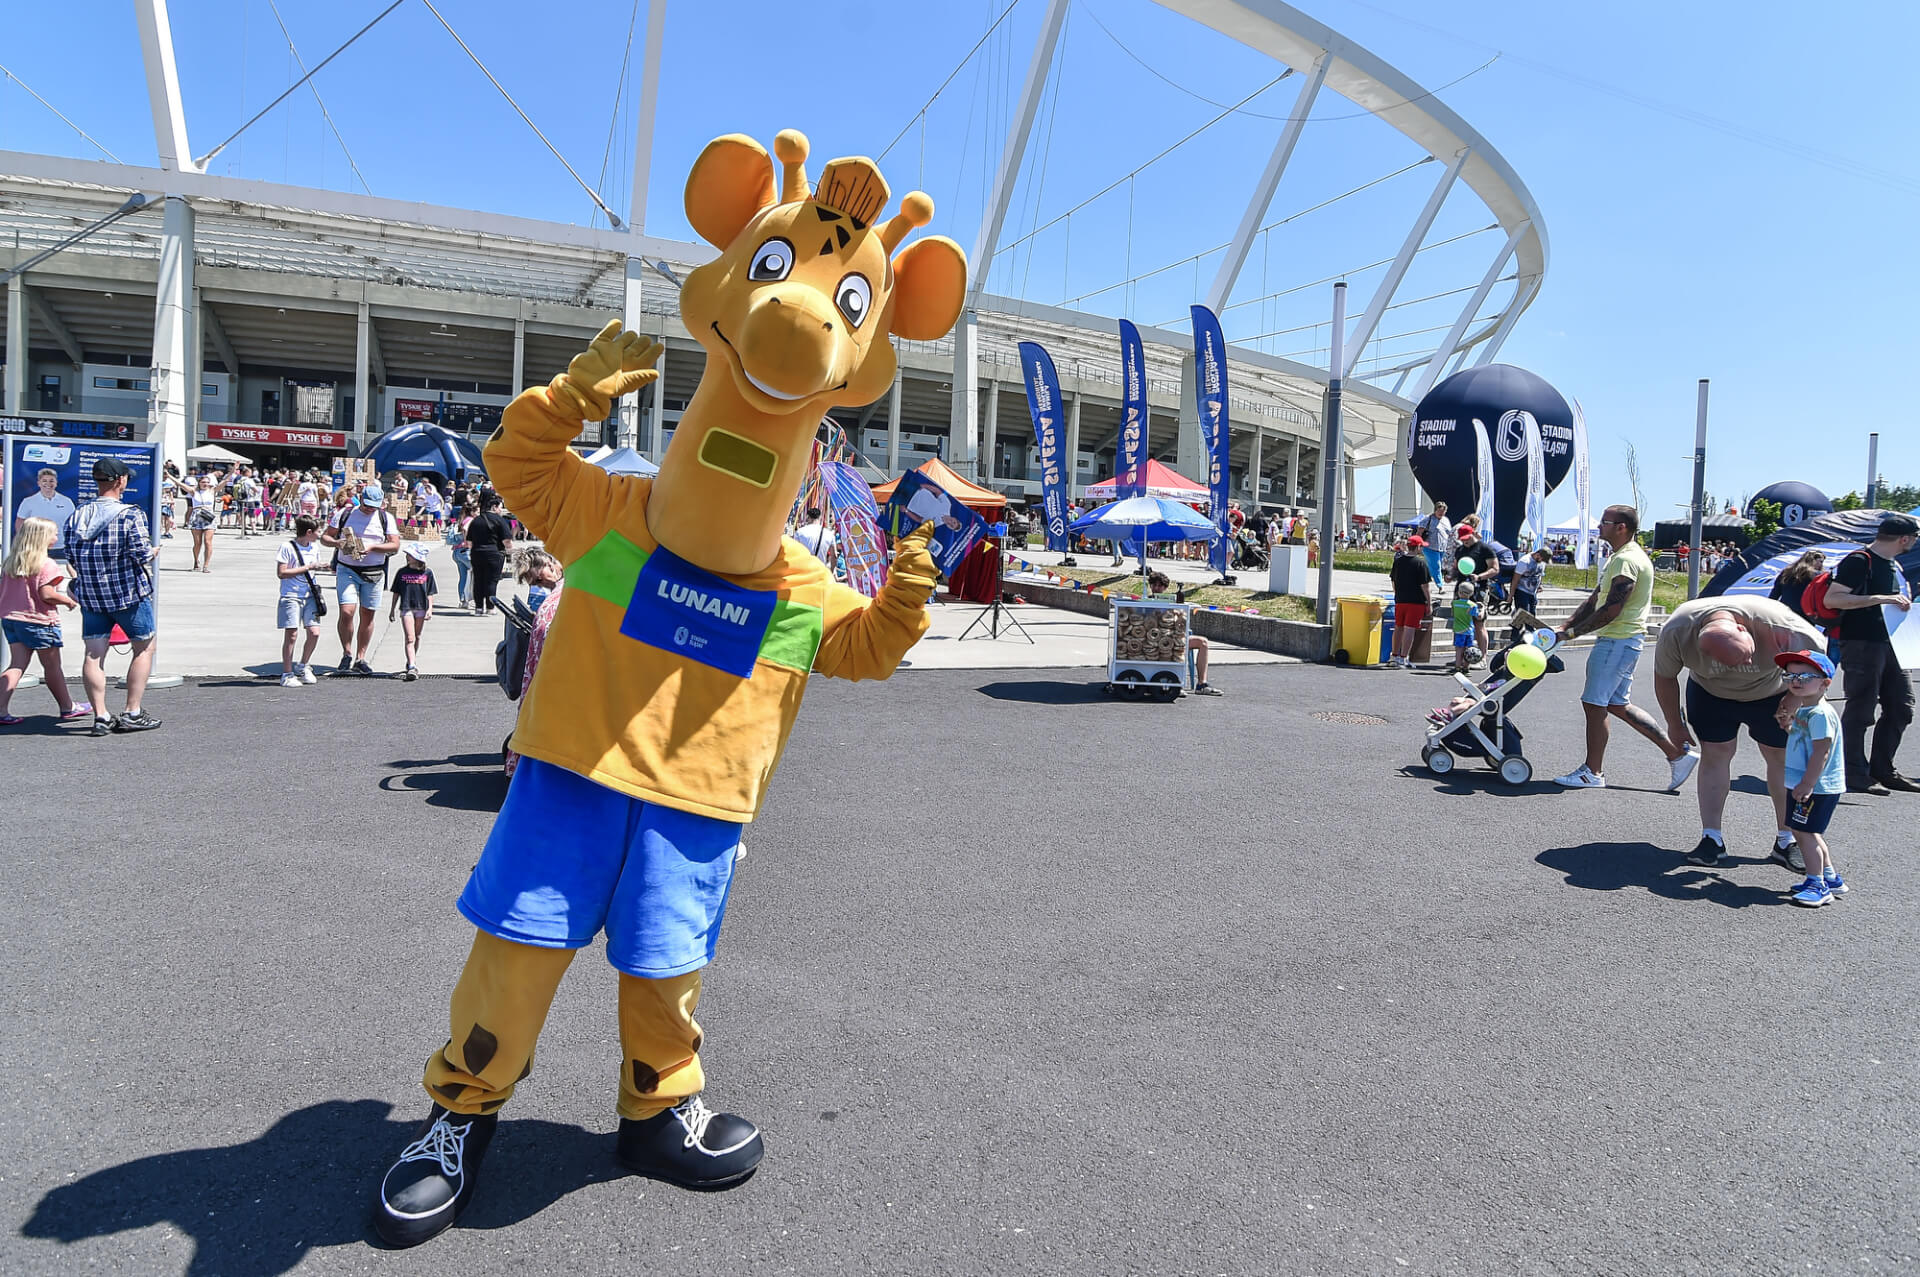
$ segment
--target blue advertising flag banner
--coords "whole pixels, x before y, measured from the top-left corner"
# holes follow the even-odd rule
[[[1137,327],[1123,318],[1119,323],[1121,347],[1123,394],[1122,416],[1117,444],[1115,471],[1118,498],[1136,497],[1144,494],[1143,472],[1147,456],[1148,434],[1148,412],[1144,348]]]
[[[1193,305],[1191,311],[1196,364],[1196,386],[1201,434],[1208,456],[1211,515],[1221,535],[1210,548],[1210,565],[1223,574],[1227,568],[1230,541],[1228,464],[1230,443],[1226,345],[1217,316],[1206,306]]]
[[[1064,443],[1063,402],[1054,365],[1046,351],[1036,343],[1020,342],[1018,348],[1039,458],[1047,549],[1064,552],[1068,547],[1067,530],[1068,480],[1070,461],[1065,455]]]
[[[94,501],[99,494],[93,476],[94,463],[109,456],[123,462],[131,473],[122,501],[146,513],[150,537],[159,535],[159,492],[155,477],[159,442],[99,442],[77,439],[55,439],[6,434],[4,500],[8,517],[0,520],[0,539],[10,548],[13,523],[21,517],[65,515]],[[42,490],[41,475],[52,472],[54,492],[50,497]],[[64,516],[53,521],[64,524]]]
[[[899,535],[905,535],[928,521],[936,525],[927,548],[942,575],[951,578],[974,545],[987,531],[986,521],[921,472],[910,471],[902,477],[887,505],[887,526],[897,528]]]

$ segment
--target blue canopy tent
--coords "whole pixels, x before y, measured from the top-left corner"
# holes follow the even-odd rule
[[[1069,525],[1070,530],[1083,532],[1096,539],[1123,541],[1139,553],[1142,578],[1147,572],[1145,551],[1148,543],[1196,540],[1217,540],[1221,534],[1211,518],[1195,511],[1181,501],[1142,496],[1118,500],[1091,511]]]
[[[402,471],[436,473],[452,481],[486,474],[480,447],[465,437],[431,422],[415,421],[383,434],[366,456],[375,463],[377,472]]]

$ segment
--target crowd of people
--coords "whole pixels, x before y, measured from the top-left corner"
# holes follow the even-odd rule
[[[1616,504],[1603,511],[1597,530],[1606,551],[1597,584],[1554,635],[1556,643],[1592,635],[1580,699],[1585,721],[1585,753],[1579,765],[1555,781],[1567,789],[1606,789],[1605,763],[1612,723],[1624,723],[1661,753],[1673,792],[1694,776],[1702,835],[1686,859],[1700,866],[1730,865],[1723,826],[1739,735],[1748,734],[1762,757],[1777,828],[1767,856],[1802,877],[1788,897],[1807,908],[1828,904],[1848,891],[1826,833],[1842,794],[1920,793],[1920,783],[1900,773],[1894,762],[1914,709],[1913,688],[1894,651],[1886,608],[1906,613],[1913,603],[1896,561],[1920,543],[1920,523],[1906,514],[1885,516],[1873,541],[1828,566],[1824,552],[1810,549],[1778,576],[1770,597],[1728,593],[1680,603],[1658,631],[1653,672],[1658,718],[1633,703],[1632,688],[1653,593],[1654,565],[1640,541],[1637,509]],[[1454,670],[1464,672],[1487,646],[1485,600],[1508,584],[1515,606],[1514,632],[1536,629],[1538,575],[1552,555],[1544,548],[1515,562],[1480,533],[1472,516],[1450,525],[1443,503],[1400,545],[1391,572],[1395,598],[1394,665],[1407,667],[1414,640],[1445,581],[1453,585]],[[1846,708],[1837,714],[1824,698],[1838,680]],[[1738,553],[1732,546],[1714,546],[1710,553]],[[1448,709],[1429,716],[1444,725]],[[1448,549],[1436,551],[1425,531]]]

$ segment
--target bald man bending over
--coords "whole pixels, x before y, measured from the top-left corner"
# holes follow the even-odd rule
[[[1686,859],[1700,865],[1728,864],[1722,820],[1740,728],[1744,726],[1764,758],[1777,829],[1770,858],[1793,869],[1797,851],[1786,825],[1785,750],[1787,734],[1774,717],[1784,689],[1775,655],[1802,650],[1825,652],[1825,639],[1810,623],[1779,602],[1757,596],[1741,595],[1697,599],[1681,604],[1661,629],[1656,646],[1655,689],[1671,743],[1678,749],[1699,740],[1701,756],[1696,789],[1703,837]],[[1679,677],[1683,669],[1689,674],[1683,714]]]

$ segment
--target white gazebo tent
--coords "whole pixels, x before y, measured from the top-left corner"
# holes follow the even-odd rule
[[[208,443],[190,450],[186,454],[189,462],[214,462],[232,464],[250,464],[250,459],[238,453],[217,444]]]

